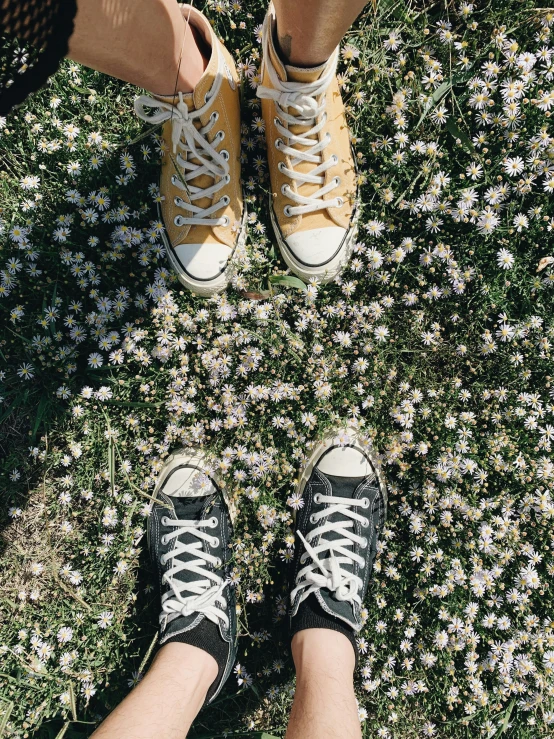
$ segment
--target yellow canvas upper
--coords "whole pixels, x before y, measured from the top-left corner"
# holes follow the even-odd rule
[[[322,186],[314,183],[299,183],[279,170],[279,162],[298,172],[309,173],[316,165],[310,162],[300,161],[293,168],[290,156],[276,149],[275,142],[280,136],[275,124],[275,118],[278,114],[274,100],[262,98],[262,113],[266,128],[267,153],[271,183],[272,203],[278,224],[285,238],[295,233],[328,226],[338,226],[348,230],[353,213],[356,194],[356,176],[344,106],[335,75],[325,94],[325,109],[327,120],[321,131],[316,134],[320,142],[328,132],[331,137],[330,143],[323,151],[324,161],[335,154],[339,161],[324,172],[325,184],[330,183],[335,177],[340,177],[341,184],[331,192],[323,196],[324,200],[334,200],[339,195],[344,201],[343,207],[331,207],[311,213],[289,217],[284,214],[283,207],[298,205],[281,192],[283,185],[287,185],[293,190],[309,197]],[[305,69],[286,65],[282,62],[275,47],[275,16],[271,5],[264,25],[270,61],[282,81],[313,82],[319,78],[326,66]],[[287,122],[281,121],[282,125],[294,134],[302,134],[313,126],[292,125],[289,129]],[[262,87],[272,87],[267,65],[268,59],[263,61]],[[294,147],[305,151],[310,147],[298,144]]]
[[[199,128],[207,125],[215,112],[220,117],[207,135],[208,142],[213,143],[217,133],[222,130],[225,138],[215,146],[217,152],[227,151],[229,155],[229,169],[230,181],[213,196],[194,201],[195,205],[206,208],[225,196],[229,196],[229,204],[217,211],[217,217],[228,217],[230,226],[185,225],[178,226],[173,222],[176,216],[187,217],[190,213],[174,204],[174,197],[180,197],[183,201],[191,202],[186,192],[172,184],[171,177],[181,177],[176,162],[177,153],[186,158],[180,147],[175,152],[172,137],[174,123],[170,120],[163,124],[162,133],[164,153],[160,181],[160,190],[164,198],[161,209],[168,239],[172,245],[217,242],[227,245],[232,249],[236,241],[238,225],[242,218],[243,206],[240,157],[240,86],[235,64],[230,54],[216,36],[210,24],[203,14],[189,6],[182,6],[183,12],[192,24],[201,32],[212,51],[206,70],[192,93],[169,97],[157,96],[160,101],[176,105],[182,99],[189,110],[200,110],[206,103],[206,95],[211,91],[219,71],[222,76],[220,88],[206,111],[195,125]],[[206,188],[222,179],[203,174],[192,180],[191,184],[201,188]],[[190,161],[200,163],[193,156]]]

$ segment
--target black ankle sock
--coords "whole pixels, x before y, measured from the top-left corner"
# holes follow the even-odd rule
[[[356,669],[358,665],[358,650],[354,634],[354,630],[343,621],[327,613],[320,605],[314,593],[312,593],[309,597],[300,604],[297,614],[292,619],[291,624],[290,635],[291,639],[298,631],[309,628],[325,628],[333,630],[343,634],[348,638],[351,643],[355,653]]]
[[[206,701],[208,701],[214,693],[223,675],[228,658],[230,645],[222,639],[217,625],[205,617],[198,626],[189,631],[182,632],[171,637],[164,644],[173,642],[186,643],[204,650],[210,654],[216,661],[218,665],[218,676],[210,688],[207,694]]]

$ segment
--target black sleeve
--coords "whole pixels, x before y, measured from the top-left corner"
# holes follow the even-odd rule
[[[21,104],[31,92],[38,90],[57,69],[61,60],[66,56],[77,9],[76,0],[0,0],[0,116],[6,116],[14,106]]]

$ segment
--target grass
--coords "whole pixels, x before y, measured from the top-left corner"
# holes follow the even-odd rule
[[[551,737],[554,723],[553,532],[552,414],[553,271],[540,262],[553,254],[554,215],[549,184],[554,164],[548,96],[553,84],[548,48],[553,14],[527,1],[464,5],[385,2],[369,5],[344,41],[339,70],[359,163],[362,211],[359,251],[339,282],[310,292],[289,277],[272,240],[266,204],[269,187],[262,136],[254,128],[259,111],[253,88],[260,50],[254,34],[265,13],[261,2],[221,14],[214,2],[206,10],[244,68],[244,177],[252,219],[247,247],[237,260],[237,277],[225,297],[209,303],[184,292],[166,267],[157,216],[158,140],[131,112],[135,89],[69,62],[1,128],[2,338],[0,569],[0,736],[70,739],[87,736],[146,669],[155,646],[158,606],[144,535],[150,495],[162,460],[172,446],[201,442],[213,450],[239,509],[233,562],[240,622],[238,670],[214,705],[199,715],[191,737],[283,736],[295,686],[285,619],[292,511],[287,501],[308,445],[341,417],[352,419],[381,450],[389,484],[390,511],[367,602],[356,685],[364,737],[525,738]],[[509,106],[509,80],[523,80],[515,117]],[[167,356],[162,331],[184,340]],[[36,189],[24,189],[33,175],[41,179]],[[102,367],[89,366],[93,353],[101,355]],[[67,170],[71,162],[81,163],[78,177]],[[520,156],[521,172],[506,170]],[[111,198],[104,211],[97,197]],[[124,361],[109,358],[121,348]],[[248,365],[251,348],[260,357]]]

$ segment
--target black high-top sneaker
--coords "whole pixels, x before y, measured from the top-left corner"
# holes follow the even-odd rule
[[[329,628],[345,634],[352,643],[357,657],[355,634],[362,628],[361,611],[376,554],[378,536],[386,520],[387,494],[385,481],[375,451],[353,431],[341,428],[331,433],[315,449],[302,472],[297,490],[305,503],[296,516],[296,532],[299,539],[292,564],[291,617],[291,635],[305,628]]]
[[[236,612],[234,590],[227,576],[232,532],[231,507],[226,499],[224,489],[211,471],[206,458],[198,449],[182,449],[169,456],[162,469],[154,493],[155,500],[148,524],[148,538],[152,556],[157,566],[162,608],[160,616],[160,646],[173,641],[187,643],[205,650],[213,656],[219,667],[218,675],[207,694],[206,704],[211,702],[219,693],[231,671],[236,657]]]

